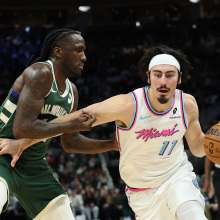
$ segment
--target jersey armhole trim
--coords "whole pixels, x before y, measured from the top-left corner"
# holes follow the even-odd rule
[[[71,113],[74,105],[75,96],[74,98],[74,95],[72,85],[70,81],[68,80],[70,79],[67,79],[69,84],[69,87],[71,92],[72,98],[72,102],[70,111]]]
[[[13,96],[14,96],[18,99],[20,95],[13,90],[11,91],[13,92],[11,92]]]
[[[167,115],[173,108],[175,104],[175,92],[173,98],[173,102],[170,108],[163,112],[157,112],[152,108],[148,98],[147,91],[148,87],[146,86],[147,87],[143,87],[143,94],[145,103],[147,107],[150,112],[151,113],[156,116],[160,116],[159,117]]]
[[[183,93],[180,89],[180,98],[181,112],[183,124],[186,130],[188,128],[188,124],[185,113],[184,102]]]
[[[131,125],[130,123],[129,127],[123,128],[125,127],[121,127],[116,124],[116,127],[122,130],[129,131],[127,130],[131,130],[135,123],[137,118],[138,106],[138,102],[137,97],[135,92],[134,91],[129,93],[132,94],[135,104],[135,109],[132,120]]]
[[[134,112],[132,121],[129,127],[125,128],[118,126],[115,122],[116,126],[116,134],[119,147],[119,151],[121,152],[122,151],[121,147],[120,138],[119,131],[121,130],[126,131],[131,130],[134,125],[136,121],[138,108],[138,104],[137,97],[134,91],[129,93],[133,94],[132,95],[135,103],[135,110]]]
[[[48,60],[44,62],[37,62],[39,63],[43,63],[49,65],[50,68],[53,76],[53,81],[51,87],[51,88],[47,94],[46,93],[45,99],[51,92],[53,87],[54,79],[55,75],[54,77],[54,73],[53,70],[54,72],[52,62],[49,60]]]

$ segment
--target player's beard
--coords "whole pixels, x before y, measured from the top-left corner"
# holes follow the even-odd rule
[[[156,99],[158,100],[160,104],[166,104],[169,100],[170,99],[166,98],[167,97],[163,95],[158,98]]]
[[[161,105],[162,104],[166,104],[169,100],[169,98],[168,98],[164,95],[162,95],[158,98],[157,98]],[[165,86],[161,86],[156,90],[159,91],[161,89],[165,89],[169,91],[171,90]]]

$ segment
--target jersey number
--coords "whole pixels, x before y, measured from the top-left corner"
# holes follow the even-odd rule
[[[159,153],[159,155],[163,155],[168,146],[170,142],[171,141],[166,141],[162,143],[164,144],[163,145]],[[168,155],[170,155],[173,149],[178,141],[179,140],[174,140],[176,141],[173,141],[170,149],[168,153]]]

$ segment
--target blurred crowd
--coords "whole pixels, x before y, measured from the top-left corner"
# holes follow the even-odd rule
[[[191,72],[191,80],[187,83],[179,86],[184,92],[192,94],[197,100],[200,112],[200,119],[204,133],[211,126],[220,120],[220,79],[219,75],[220,45],[220,17],[201,19],[193,26],[180,20],[153,21],[139,27],[127,25],[98,26],[90,27],[83,33],[87,48],[86,53],[87,59],[82,77],[70,80],[77,86],[79,94],[79,108],[98,102],[120,93],[127,93],[146,84],[139,79],[137,65],[140,58],[148,48],[159,44],[163,44],[184,51],[194,68]],[[124,192],[125,184],[120,178],[118,171],[119,152],[110,152],[99,155],[73,154],[67,154],[62,149],[59,138],[53,138],[46,157],[49,165],[54,174],[68,193],[72,201],[71,206],[76,219],[87,220],[95,219],[108,220],[129,220],[134,219],[134,214],[128,205],[127,199]],[[0,77],[0,102],[3,102],[16,77],[22,73],[29,58],[33,55],[38,56],[45,36],[49,29],[45,28],[32,28],[27,32],[23,30],[7,27],[0,30]],[[9,207],[6,214],[2,215],[2,219],[23,219],[30,219],[15,197],[11,194]],[[115,128],[112,122],[93,129],[90,133],[84,132],[87,137],[102,139],[112,138]],[[203,188],[204,174],[204,158],[195,158],[190,152],[185,142],[189,160],[193,163],[201,189]],[[208,195],[203,192],[208,204],[217,204],[214,194]],[[211,217],[219,207],[210,212]]]

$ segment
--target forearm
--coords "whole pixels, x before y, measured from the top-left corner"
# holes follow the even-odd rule
[[[198,157],[202,157],[206,155],[204,148],[204,136],[203,132],[199,138],[198,138],[196,142],[193,143],[193,146],[190,147],[190,144],[189,146],[191,151],[194,156]]]
[[[67,117],[63,116],[64,120],[59,118],[53,120],[46,124],[53,124],[62,123],[67,123],[71,124],[69,126],[70,128],[68,132],[77,132],[78,130],[83,131],[85,128],[85,130],[89,130],[91,127],[91,123],[95,122],[94,121],[94,118],[91,117],[90,119],[87,118],[82,120],[75,123],[72,121],[78,117],[80,117],[81,111],[79,111],[75,114],[71,113],[71,116]],[[61,134],[66,133],[66,130],[64,128],[63,130],[59,130],[58,134],[55,133],[45,132],[42,139],[42,136],[38,136],[34,138],[22,138],[20,143],[24,145],[25,149],[29,146],[42,141],[45,141],[46,139],[61,135]],[[85,122],[83,125],[83,121]],[[83,116],[84,118],[86,117],[84,116]],[[67,114],[66,116],[68,116]]]
[[[66,132],[70,132],[70,124],[64,123],[60,124],[56,123],[50,123],[39,120],[37,120],[33,122],[29,122],[21,124],[18,126],[14,125],[13,130],[13,131],[15,138],[19,139],[23,138],[34,139],[42,139],[59,135]]]
[[[213,162],[210,160],[209,159],[206,155],[205,162],[205,171],[204,169],[205,173],[205,178],[206,180],[210,180],[210,173],[213,167]]]
[[[26,121],[22,123],[16,123],[15,121],[13,128],[13,132],[16,138],[19,139],[23,138],[36,139],[41,139],[48,138],[61,135],[62,134],[76,131],[78,128],[73,124],[73,120],[79,118],[82,112],[82,110],[81,110],[74,112],[61,117],[55,119],[51,121],[50,122],[50,123],[42,121],[43,120],[35,120],[34,122]]]
[[[82,110],[77,110],[79,111],[72,112],[68,114],[57,118],[49,122],[52,123],[66,123],[70,121],[79,117],[80,117],[80,115],[82,112]]]
[[[17,142],[19,147],[23,150],[27,149],[29,146],[34,145],[34,144],[40,142],[40,141],[44,141],[47,139],[30,139],[25,138],[21,139],[18,139]]]
[[[40,138],[36,139],[35,137],[35,139],[25,138],[17,139],[18,142],[17,142],[20,147],[24,150],[30,146],[39,142],[44,141],[49,138],[56,137],[54,136],[59,136],[59,133],[58,135],[48,136],[48,134],[46,138]],[[57,123],[59,122],[59,118],[58,118],[56,119],[55,119],[49,122],[50,123]]]
[[[79,153],[94,154],[101,153],[113,150],[116,150],[114,143],[112,140],[96,140],[87,138],[83,136],[78,133],[78,134],[73,135],[71,134],[63,134],[61,137],[61,139],[64,150],[68,152],[69,153]]]

